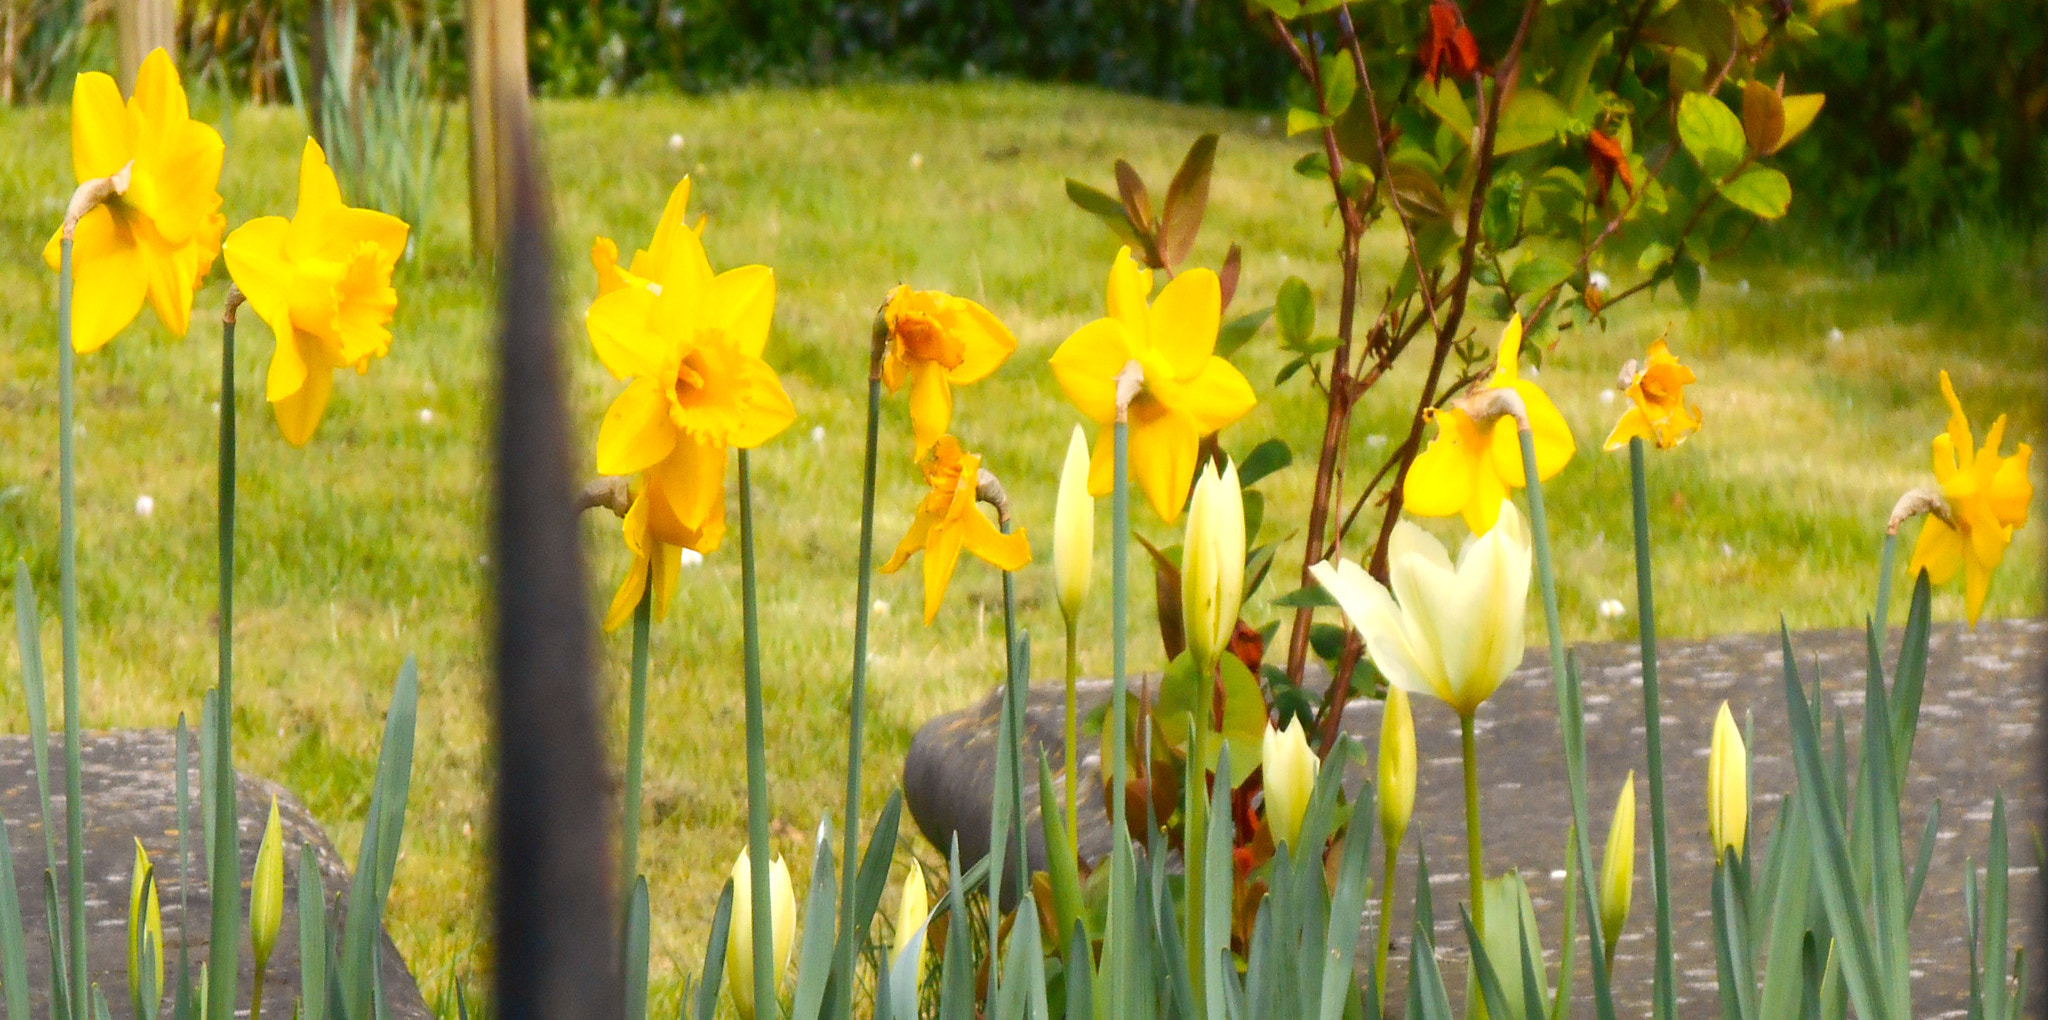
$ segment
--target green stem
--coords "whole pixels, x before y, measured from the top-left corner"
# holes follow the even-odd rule
[[[1025,701],[1023,687],[1029,679],[1019,676],[1017,659],[1018,643],[1014,573],[1005,569],[1002,574],[1006,663],[1005,679],[1002,692],[1006,707],[1000,717],[1006,722],[1001,728],[999,754],[1008,765],[998,764],[998,774],[1007,770],[1011,777],[1009,803],[993,804],[993,810],[1007,812],[1010,818],[1002,828],[1006,833],[1006,853],[1014,853],[1020,873],[1029,871],[1021,808],[1022,768],[1021,742]],[[997,1002],[1000,977],[1000,947],[1002,899],[1009,866],[1006,862],[1003,867],[990,871],[989,892],[987,1001]],[[1014,527],[1006,504],[997,507],[1001,533],[1010,534]]]
[[[1874,623],[1879,640],[1883,641],[1887,632],[1887,616],[1891,600],[1895,553],[1897,542],[1896,532],[1888,530],[1882,546],[1879,584]]]
[[[1638,613],[1652,839],[1652,872],[1654,896],[1656,953],[1653,987],[1653,1015],[1660,1020],[1669,1020],[1675,1009],[1675,966],[1668,866],[1666,805],[1661,738],[1661,706],[1650,550],[1645,452],[1646,445],[1640,436],[1630,441],[1630,456]]]
[[[1111,723],[1112,727],[1111,796],[1113,833],[1127,833],[1127,812],[1124,793],[1126,778],[1126,705],[1127,553],[1129,522],[1128,444],[1128,423],[1120,417],[1113,425],[1114,479],[1112,510],[1112,666]]]
[[[254,971],[251,993],[251,1004],[249,1016],[250,1020],[261,1020],[263,997],[263,989],[265,974],[265,968],[259,967]]]
[[[1067,833],[1074,846],[1077,868],[1080,861],[1078,834],[1078,789],[1079,739],[1077,690],[1078,676],[1078,629],[1076,621],[1068,618],[1065,622],[1066,670],[1065,677],[1065,755],[1063,763]]]
[[[69,924],[69,1001],[83,1007],[87,985],[83,836],[82,768],[80,758],[81,728],[81,702],[78,660],[74,451],[74,354],[71,310],[73,289],[72,240],[68,235],[61,241],[59,371],[60,451],[60,583],[65,739],[68,912]]]
[[[837,1017],[851,1017],[854,974],[861,933],[856,932],[855,902],[861,808],[861,773],[865,696],[870,621],[875,498],[879,434],[879,406],[882,398],[878,356],[871,358],[865,440],[853,655],[849,697],[849,723],[839,927],[839,937],[835,946]]]
[[[1379,1002],[1379,1012],[1384,1015],[1388,973],[1387,969],[1393,928],[1392,919],[1393,888],[1400,844],[1396,842],[1387,842],[1384,847],[1379,920],[1374,973]]]
[[[236,466],[236,417],[234,367],[234,323],[231,311],[223,320],[222,368],[219,437],[219,528],[218,681],[215,726],[215,788],[211,793],[218,844],[212,856],[209,892],[211,899],[211,947],[230,947],[224,960],[215,957],[217,978],[209,983],[205,1010],[210,1020],[233,1020],[235,957],[240,906],[238,834],[233,759],[233,672],[232,643]]]
[[[1473,715],[1460,715],[1461,746],[1464,774],[1464,788],[1467,840],[1469,893],[1474,927],[1483,938],[1485,930],[1483,890],[1483,843],[1481,825],[1474,719]]]
[[[741,448],[738,455],[743,612],[748,800],[748,841],[755,1016],[776,1016],[777,1000],[770,890],[772,865],[769,847],[764,712],[760,659],[758,605],[749,452]]]
[[[652,607],[655,580],[650,571],[649,582],[635,610],[633,624],[625,785],[621,843],[621,910],[629,909],[638,872],[638,847],[641,825],[646,699]]]

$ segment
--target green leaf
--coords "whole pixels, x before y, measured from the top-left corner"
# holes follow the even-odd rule
[[[1785,214],[1791,199],[1791,187],[1784,174],[1773,168],[1752,164],[1733,180],[1721,185],[1719,189],[1723,197],[1736,206],[1763,219],[1777,219]]]
[[[1276,296],[1275,309],[1277,324],[1282,341],[1290,347],[1298,347],[1307,341],[1314,329],[1315,309],[1312,295],[1307,284],[1298,276],[1291,276],[1281,284]]]
[[[1224,743],[1230,747],[1232,789],[1241,784],[1259,766],[1267,709],[1257,680],[1235,655],[1219,656],[1218,670],[1224,695],[1223,741],[1205,749],[1203,767],[1216,769]],[[1167,667],[1162,675],[1155,714],[1162,731],[1176,750],[1188,747],[1192,737],[1187,721],[1195,718],[1199,725],[1213,725],[1212,685],[1217,678],[1199,676],[1192,654],[1182,652]]]
[[[1299,108],[1289,108],[1286,120],[1286,135],[1293,136],[1331,126],[1333,121],[1317,112]]]
[[[1540,294],[1563,282],[1570,277],[1574,269],[1572,264],[1553,256],[1538,255],[1523,261],[1511,271],[1508,282],[1509,289],[1519,295]]]
[[[1415,94],[1425,108],[1469,143],[1474,127],[1473,117],[1455,80],[1450,77],[1440,77],[1434,87],[1425,82],[1417,85]]]
[[[1276,437],[1265,440],[1244,456],[1238,465],[1239,478],[1241,487],[1249,487],[1278,471],[1283,470],[1291,464],[1293,455],[1285,441]]]
[[[837,903],[836,877],[838,873],[828,825],[821,822],[815,843],[811,886],[804,900],[801,943],[796,956],[796,979],[792,1001],[792,1018],[815,1018],[819,1016],[832,975]],[[640,969],[645,970],[645,934],[641,932]],[[644,986],[640,1013],[628,1013],[629,1020],[644,1020]],[[644,891],[636,892],[636,909],[644,910]],[[638,880],[637,889],[645,890],[645,876]]]
[[[1330,167],[1326,151],[1320,149],[1313,149],[1306,153],[1293,164],[1293,171],[1302,177],[1317,181],[1326,180],[1329,175]]]
[[[1693,157],[1707,177],[1717,181],[1727,177],[1742,162],[1746,140],[1741,122],[1733,112],[1718,99],[1705,93],[1693,92],[1685,95],[1680,103],[1677,121],[1682,144]]]
[[[1276,374],[1274,384],[1277,388],[1309,365],[1310,359],[1308,355],[1300,355],[1285,364]]]
[[[1390,169],[1392,192],[1403,213],[1412,218],[1432,220],[1447,220],[1451,214],[1450,206],[1440,183],[1427,171],[1409,162],[1394,163]]]
[[[1256,336],[1259,329],[1273,314],[1273,308],[1260,308],[1223,325],[1218,334],[1215,351],[1216,356],[1227,358]]]
[[[1318,585],[1303,587],[1270,600],[1272,605],[1289,608],[1312,608],[1335,607],[1339,604],[1329,593]]]
[[[1487,243],[1497,251],[1504,251],[1517,243],[1521,234],[1526,183],[1520,173],[1506,172],[1498,176],[1489,191],[1482,213],[1482,232]]]
[[[1700,294],[1703,272],[1701,266],[1681,252],[1673,269],[1672,280],[1681,298],[1688,307],[1696,305]]]
[[[1354,66],[1347,51],[1340,51],[1324,56],[1320,61],[1320,72],[1325,102],[1331,118],[1339,117],[1349,108],[1356,94],[1358,83]]]
[[[1142,241],[1117,198],[1089,185],[1069,177],[1065,184],[1067,196],[1076,206],[1099,219],[1122,240],[1135,247],[1142,247]]]
[[[1570,120],[1570,114],[1555,97],[1538,89],[1522,86],[1510,96],[1501,112],[1494,143],[1494,153],[1499,156],[1526,150],[1552,141],[1565,129]]]
[[[1671,246],[1661,242],[1650,242],[1637,257],[1637,269],[1647,272],[1654,270],[1672,257],[1674,250]]]

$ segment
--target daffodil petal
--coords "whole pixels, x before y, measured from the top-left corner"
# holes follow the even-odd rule
[[[303,358],[304,374],[301,384],[294,390],[281,397],[270,400],[280,432],[289,444],[300,448],[308,443],[316,431],[331,397],[334,364],[316,343],[302,347],[294,341],[280,341],[272,365],[289,350],[294,357]]]
[[[928,625],[933,622],[941,605],[964,543],[965,535],[960,526],[948,526],[948,522],[933,526],[928,533],[922,568],[924,589],[923,620]],[[979,517],[979,512],[969,507],[968,513]]]
[[[114,78],[102,72],[87,72],[76,76],[72,100],[71,136],[74,171],[78,183],[113,175],[134,157],[135,141],[133,123]]]
[[[1184,415],[1156,408],[1141,414],[1140,408],[1150,406],[1142,397],[1133,404],[1128,441],[1129,468],[1132,477],[1163,521],[1170,524],[1178,519],[1192,483],[1200,440],[1191,422]]]
[[[1007,573],[1020,570],[1032,561],[1030,545],[1022,528],[1006,535],[977,510],[970,510],[963,518],[963,543],[966,550]]]
[[[749,265],[729,270],[710,279],[705,299],[705,312],[699,327],[722,330],[726,339],[749,357],[759,358],[765,348],[775,307],[775,282],[772,270],[764,265]]]
[[[1120,249],[1112,263],[1107,284],[1106,303],[1107,317],[1121,323],[1135,335],[1144,335],[1148,302],[1151,291],[1151,271],[1143,268],[1132,258],[1129,246]]]
[[[1655,439],[1641,410],[1635,407],[1630,407],[1624,412],[1603,444],[1603,451],[1613,452],[1627,445],[1632,438]]]
[[[1256,406],[1257,398],[1249,383],[1240,371],[1223,358],[1210,356],[1192,377],[1173,391],[1173,406],[1193,419],[1196,430],[1203,435],[1211,434],[1240,420]]]
[[[978,303],[962,298],[953,297],[940,315],[942,326],[962,342],[962,362],[948,373],[949,381],[956,384],[969,384],[987,377],[1015,351],[1018,344],[1014,334],[994,315]]]
[[[1424,516],[1438,517],[1459,514],[1471,498],[1474,478],[1482,451],[1475,449],[1471,436],[1460,436],[1460,424],[1449,417],[1463,412],[1449,411],[1437,415],[1438,434],[1411,464],[1403,488],[1403,501],[1409,512]]]
[[[73,245],[72,343],[77,353],[89,353],[100,348],[134,321],[144,303],[148,285],[146,260],[130,230],[109,208],[102,206],[89,212],[76,226]]]
[[[252,310],[280,337],[289,335],[291,331],[289,304],[292,270],[284,256],[283,245],[290,224],[284,218],[272,216],[252,220],[237,228],[223,243],[223,257],[231,278]],[[296,374],[283,392],[296,388]]]
[[[1104,426],[1099,429],[1091,450],[1088,481],[1088,493],[1095,498],[1110,495],[1114,492],[1114,426]]]
[[[1220,324],[1221,304],[1220,281],[1214,272],[1205,268],[1193,268],[1181,273],[1165,286],[1146,314],[1148,344],[1170,364],[1177,379],[1184,379],[1201,373],[1210,365]]]
[[[1113,423],[1116,416],[1116,377],[1133,357],[1134,348],[1129,330],[1115,318],[1097,319],[1082,327],[1064,341],[1050,358],[1049,365],[1068,398],[1085,417],[1104,425]]]
[[[681,234],[696,234],[687,227],[687,208],[692,186],[691,179],[686,176],[672,190],[658,221],[648,249],[636,254],[632,269],[641,276],[659,278],[674,253]],[[701,238],[697,248],[701,253]]]
[[[737,386],[742,406],[737,426],[731,430],[728,440],[733,447],[749,449],[759,446],[785,429],[795,420],[796,412],[793,404],[772,368],[757,358],[749,358],[743,364]]]
[[[1942,585],[1952,579],[1961,567],[1964,559],[1965,545],[1960,533],[1932,515],[1926,517],[1915,545],[1909,566],[1909,574],[1927,573],[1931,584]]]
[[[2027,522],[2033,489],[2028,475],[2032,449],[2026,444],[2019,444],[2014,455],[2001,462],[1993,478],[1989,493],[1990,505],[1997,520],[2003,525],[2018,528]]]
[[[596,469],[602,475],[625,475],[639,472],[660,462],[676,448],[679,431],[670,419],[667,396],[653,379],[636,379],[613,403],[603,419],[597,444]]]
[[[649,470],[650,483],[659,486],[681,528],[692,530],[708,530],[714,523],[722,533],[727,453],[724,445],[682,435],[676,440],[672,452]],[[691,535],[665,534],[658,528],[651,533],[658,539],[679,545],[690,545]]]
[[[908,403],[913,429],[916,455],[921,456],[948,431],[953,405],[951,390],[945,369],[936,362],[918,362],[911,368],[912,382]]]

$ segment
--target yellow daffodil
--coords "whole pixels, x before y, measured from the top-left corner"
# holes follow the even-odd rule
[[[1710,742],[1708,788],[1707,792],[1709,833],[1718,865],[1728,850],[1741,852],[1745,844],[1750,804],[1748,790],[1748,760],[1745,742],[1725,700],[1717,713]]]
[[[1524,624],[1533,557],[1529,527],[1511,501],[1499,499],[1490,530],[1466,542],[1455,564],[1439,540],[1406,520],[1397,523],[1390,542],[1388,564],[1391,592],[1352,560],[1314,564],[1311,574],[1337,601],[1345,617],[1361,634],[1373,662],[1392,685],[1442,700],[1467,720],[1520,662],[1525,646]]]
[[[1090,587],[1093,554],[1094,503],[1087,489],[1089,454],[1082,428],[1076,424],[1072,433],[1057,491],[1054,540],[1054,562],[1056,585],[1063,614],[1070,623],[1076,620]]]
[[[1097,496],[1108,495],[1114,487],[1113,426],[1117,416],[1117,378],[1133,359],[1142,367],[1142,387],[1128,408],[1129,471],[1160,517],[1170,523],[1178,519],[1194,476],[1200,440],[1245,416],[1256,404],[1256,397],[1241,372],[1213,353],[1221,316],[1221,287],[1215,272],[1200,268],[1184,270],[1167,284],[1150,306],[1151,271],[1139,267],[1125,247],[1112,264],[1107,287],[1107,315],[1075,331],[1054,353],[1049,363],[1068,397],[1081,412],[1100,426],[1091,462],[1090,491]]]
[[[80,353],[95,351],[136,318],[146,299],[161,324],[176,337],[187,332],[193,296],[219,252],[225,221],[217,188],[224,152],[221,137],[211,126],[192,120],[174,62],[162,48],[149,53],[138,70],[134,95],[124,103],[113,77],[97,71],[77,75],[72,98],[72,156],[77,183],[115,176],[127,167],[129,175],[125,188],[85,215],[76,226],[73,251],[73,346]],[[46,245],[43,257],[53,271],[61,266],[61,228]]]
[[[599,265],[601,294],[586,313],[586,325],[598,356],[615,377],[632,381],[608,409],[597,440],[596,469],[603,475],[647,474],[635,507],[648,500],[643,533],[654,543],[706,553],[715,550],[723,536],[724,482],[728,448],[755,448],[792,423],[796,413],[774,370],[762,358],[774,309],[774,277],[768,266],[752,265],[713,274],[699,235],[682,221],[690,184],[686,178],[673,192],[650,248],[635,255],[630,273],[616,270],[616,248],[601,239],[592,257]]]
[[[891,291],[883,312],[890,334],[888,352],[883,364],[883,380],[892,394],[909,382],[911,389],[909,400],[917,457],[922,457],[949,429],[953,404],[952,387],[976,382],[992,373],[1017,347],[1016,337],[994,315],[978,303],[938,291],[916,291],[904,284]]]
[[[1246,536],[1242,492],[1235,464],[1227,462],[1220,474],[1211,462],[1196,481],[1186,527],[1181,563],[1182,617],[1187,646],[1203,675],[1215,667],[1219,656],[1226,653],[1237,624],[1242,599]]]
[[[1495,515],[1510,490],[1526,484],[1516,421],[1503,415],[1484,429],[1463,409],[1452,407],[1433,412],[1438,434],[1412,464],[1403,489],[1406,510],[1422,516],[1461,515],[1475,535],[1485,533],[1493,526]],[[1547,480],[1563,469],[1576,451],[1570,429],[1550,399],[1535,384],[1519,378],[1517,363],[1522,339],[1522,323],[1518,314],[1509,322],[1499,342],[1496,365],[1488,388],[1510,387],[1520,396],[1529,418],[1540,480]]]
[[[1269,722],[1264,730],[1262,745],[1263,796],[1267,825],[1275,845],[1287,844],[1299,852],[1300,833],[1319,772],[1320,761],[1310,747],[1298,718],[1290,717],[1285,730],[1275,730]]]
[[[962,549],[1005,571],[1017,571],[1031,561],[1030,547],[1022,529],[1005,535],[976,508],[980,455],[964,453],[954,436],[941,436],[921,465],[930,491],[919,503],[912,525],[889,560],[879,570],[890,574],[901,568],[913,553],[924,552],[924,620],[927,625],[934,620]]]
[[[1619,795],[1611,822],[1599,877],[1598,897],[1606,953],[1610,961],[1631,908],[1635,847],[1635,796],[1631,769]]]
[[[387,355],[392,337],[388,329],[398,298],[390,282],[394,266],[404,252],[409,226],[394,216],[343,205],[336,179],[317,143],[309,138],[302,153],[297,210],[290,220],[272,215],[249,221],[230,234],[222,248],[229,271],[251,307],[276,335],[276,345],[266,378],[266,393],[283,436],[294,446],[304,446],[314,435],[332,393],[332,372],[345,365],[366,373],[371,360]]]
[[[1640,437],[1662,449],[1674,448],[1701,427],[1699,411],[1685,405],[1683,387],[1698,380],[1695,373],[1670,353],[1666,341],[1660,338],[1649,347],[1645,363],[1631,377],[1625,391],[1631,405],[1624,413],[1605,442],[1604,449],[1610,452],[1625,446],[1631,438]]]
[[[751,868],[748,852],[743,848],[732,870],[733,898],[729,922],[726,962],[726,982],[740,1016],[746,1020],[755,1017]],[[770,868],[770,907],[772,942],[770,967],[778,988],[787,965],[796,934],[797,905],[790,873],[784,859],[777,855]],[[773,1004],[765,1011],[770,1017],[777,1014]]]
[[[1932,441],[1932,465],[1953,524],[1927,515],[1913,552],[1909,573],[1926,570],[1931,584],[1945,584],[1961,569],[1965,576],[1965,604],[1969,623],[1973,628],[1985,603],[1992,572],[1998,567],[2016,529],[2025,524],[2033,492],[2028,473],[2032,449],[2022,442],[2010,458],[1999,454],[2007,419],[2001,414],[1988,431],[1982,447],[1975,447],[1973,433],[1946,371],[1940,374],[1942,393],[1952,412],[1946,431]]]
[[[1378,812],[1386,846],[1399,847],[1411,820],[1416,793],[1417,755],[1412,712],[1407,692],[1399,686],[1389,686],[1384,704],[1377,773]]]

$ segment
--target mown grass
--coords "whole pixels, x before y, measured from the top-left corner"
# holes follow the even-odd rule
[[[562,320],[584,463],[613,384],[584,344],[579,315],[595,289],[584,255],[594,234],[641,246],[670,188],[688,172],[716,264],[770,263],[781,291],[770,353],[801,413],[798,423],[757,455],[765,659],[778,845],[803,872],[811,831],[841,798],[865,338],[875,303],[898,280],[969,294],[998,312],[1022,339],[1014,360],[960,398],[954,428],[1004,479],[1043,561],[1059,454],[1074,416],[1043,364],[1055,343],[1100,311],[1103,274],[1116,242],[1063,198],[1065,175],[1106,183],[1109,160],[1126,154],[1161,187],[1180,151],[1201,130],[1224,132],[1200,259],[1213,265],[1232,238],[1247,249],[1240,308],[1268,299],[1285,275],[1302,274],[1331,305],[1325,191],[1287,170],[1300,147],[1257,118],[1066,89],[995,84],[790,91],[542,104],[552,179]],[[243,767],[284,780],[350,850],[367,799],[380,715],[402,658],[420,657],[422,693],[412,815],[391,909],[392,932],[432,996],[483,980],[490,722],[486,712],[489,279],[467,261],[459,121],[417,260],[402,269],[394,350],[364,378],[344,377],[319,437],[295,451],[278,438],[257,389],[271,344],[262,326],[243,329],[237,734]],[[1857,623],[1874,597],[1879,528],[1895,496],[1928,477],[1926,442],[1945,421],[1934,372],[1948,368],[1981,429],[2002,409],[2022,440],[2042,436],[2040,266],[2023,246],[1976,239],[1906,269],[1869,270],[1850,254],[1821,252],[1790,265],[1716,266],[1697,310],[1664,293],[1617,309],[1608,330],[1571,334],[1539,375],[1578,433],[1582,456],[1549,487],[1568,635],[1583,641],[1627,636],[1595,607],[1631,593],[1625,462],[1597,451],[1618,407],[1602,399],[1619,363],[1664,330],[1698,372],[1706,430],[1653,465],[1662,629],[1668,636]],[[225,273],[217,269],[184,340],[139,326],[80,364],[80,561],[87,726],[161,726],[195,710],[213,677],[215,348]],[[744,833],[737,559],[729,548],[687,574],[677,607],[655,631],[643,854],[654,902],[657,1003],[670,1002],[701,949],[712,900]],[[36,257],[69,191],[66,110],[0,111],[0,379],[0,556],[31,564],[54,650],[56,491],[53,282]],[[878,808],[918,724],[977,697],[996,681],[1001,655],[998,577],[972,561],[962,565],[937,625],[921,626],[916,571],[878,580],[868,749],[869,811]],[[288,109],[237,108],[225,114],[229,224],[290,209],[302,124]],[[1275,433],[1305,452],[1320,433],[1319,409],[1301,378],[1276,392],[1270,384],[1281,359],[1265,338],[1238,357],[1264,401],[1226,440],[1236,450]],[[918,493],[902,402],[886,407],[878,541],[892,547]],[[1351,449],[1354,480],[1404,424],[1419,371],[1409,366],[1364,402]],[[2039,612],[2039,527],[2023,531],[1987,612]],[[1307,459],[1267,482],[1269,534],[1294,535],[1312,478]],[[624,564],[614,519],[587,520],[598,609]],[[1024,625],[1042,636],[1059,633],[1045,569],[1020,577]],[[1084,668],[1107,670],[1106,608],[1098,595]],[[627,642],[603,644],[617,729]],[[1396,239],[1370,238],[1369,281],[1393,276]],[[0,717],[23,726],[19,692],[0,683]],[[1156,667],[1158,646],[1140,626],[1133,666]],[[1280,581],[1246,611],[1254,621],[1278,615],[1263,600],[1293,587]],[[1275,578],[1295,576],[1301,552],[1288,540]],[[1140,510],[1138,529],[1170,543],[1174,532]],[[1952,591],[1936,602],[1944,619],[1961,615]],[[1150,591],[1139,588],[1133,619],[1149,618]]]

